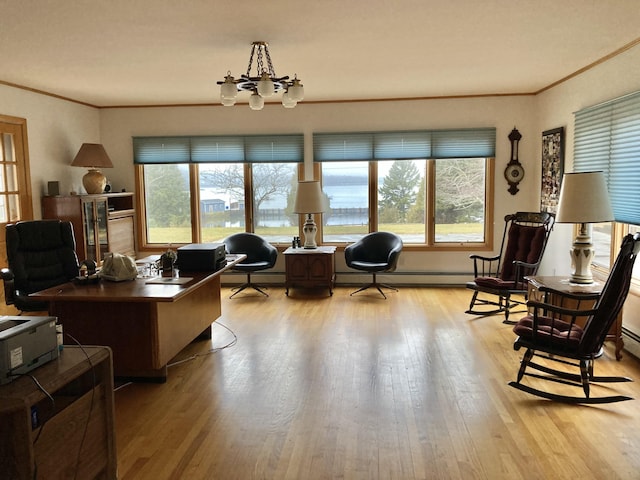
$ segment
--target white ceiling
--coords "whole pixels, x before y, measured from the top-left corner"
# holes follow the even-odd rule
[[[230,71],[236,77],[246,72],[252,40],[268,41],[276,75],[298,75],[305,87],[305,102],[470,95],[535,93],[639,39],[640,5],[639,0],[287,0],[226,2],[210,0],[1,0],[0,5],[0,82],[19,85],[97,106],[199,104],[218,103],[219,87],[215,84]]]

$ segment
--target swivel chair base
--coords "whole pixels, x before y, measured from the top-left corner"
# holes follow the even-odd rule
[[[373,273],[373,282],[360,288],[354,292],[350,293],[350,296],[368,289],[371,288],[376,288],[383,297],[387,299],[386,295],[382,290],[382,288],[391,289],[389,290],[398,291],[398,288],[391,286],[387,284],[379,283],[376,280],[376,273]]]
[[[251,281],[250,274],[247,274],[247,282],[241,286],[233,288],[232,290],[234,293],[229,297],[230,299],[247,288],[251,288],[255,290],[263,295],[267,297],[270,296],[262,289],[266,289],[266,287],[260,286],[252,283]]]

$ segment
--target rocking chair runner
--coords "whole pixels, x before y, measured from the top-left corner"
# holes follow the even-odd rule
[[[484,316],[504,312],[504,323],[515,323],[508,320],[513,305],[524,305],[525,302],[511,298],[514,294],[526,295],[528,286],[525,277],[536,274],[544,253],[555,218],[554,214],[546,212],[518,212],[506,216],[501,248],[498,256],[490,257],[475,255],[470,256],[474,263],[474,281],[466,283],[466,287],[474,291],[469,307],[465,313]],[[479,293],[484,294],[484,298],[478,298]],[[488,305],[490,309],[481,308]]]
[[[514,344],[514,349],[526,348],[516,380],[509,385],[525,392],[556,401],[571,403],[607,403],[630,400],[630,397],[620,395],[600,397],[590,397],[590,383],[632,381],[625,377],[598,377],[593,374],[594,361],[599,356],[609,329],[620,312],[629,290],[634,262],[640,248],[640,233],[626,235],[624,239],[618,256],[600,296],[591,310],[575,310],[538,302],[531,301],[526,304],[533,308],[533,312],[517,322],[513,330],[518,336]],[[525,375],[541,379],[583,388],[585,397],[570,396],[548,392],[520,383]],[[573,374],[544,365],[532,361],[535,356],[574,367],[579,367],[580,374]],[[545,292],[565,298],[573,296],[547,288]],[[546,373],[546,375],[526,372],[527,367]],[[583,327],[576,323],[576,319],[587,317]]]

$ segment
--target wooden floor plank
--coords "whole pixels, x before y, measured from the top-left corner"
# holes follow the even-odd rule
[[[514,352],[512,327],[502,323],[500,317],[477,317],[464,314],[470,292],[460,288],[402,288],[384,298],[372,291],[350,297],[350,288],[338,287],[333,294],[295,290],[287,297],[282,289],[271,287],[269,297],[247,294],[228,300],[229,290],[223,288],[223,315],[219,321],[237,334],[237,345],[214,353],[208,352],[233,340],[231,333],[215,324],[212,339],[193,342],[173,360],[166,385],[132,384],[116,390],[115,399],[119,478],[141,480],[186,479],[558,479],[638,478],[640,468],[639,400],[601,406],[564,405],[537,399],[506,385],[515,378],[521,352]],[[611,391],[640,399],[640,362],[627,354],[620,363],[614,359],[612,346],[608,346],[604,356],[596,362],[596,375],[628,375],[638,381],[608,386]]]

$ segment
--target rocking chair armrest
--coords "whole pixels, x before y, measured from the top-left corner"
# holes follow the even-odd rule
[[[496,261],[500,259],[499,255],[491,257],[487,257],[476,254],[472,254],[469,258],[475,261],[475,260],[488,261]]]
[[[476,254],[472,254],[469,258],[473,260],[474,277],[483,276],[490,276],[497,277],[499,272],[498,271],[499,264],[501,256],[486,257],[481,255]]]
[[[537,301],[530,300],[526,302],[527,308],[533,309],[534,325],[535,323],[540,311],[544,312],[545,316],[549,316],[551,314],[556,317],[563,316],[572,318],[571,324],[578,317],[584,317],[592,315],[596,313],[596,309],[582,310],[574,309]]]

